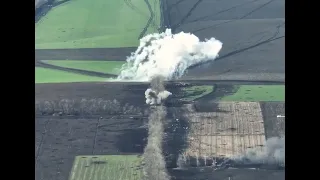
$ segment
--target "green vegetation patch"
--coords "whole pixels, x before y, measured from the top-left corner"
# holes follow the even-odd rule
[[[37,67],[35,69],[35,83],[50,83],[77,82],[85,82],[96,81],[96,82],[100,81],[104,81],[108,80],[106,78],[94,77],[78,74],[67,72],[56,70],[49,69],[45,68]]]
[[[69,180],[87,180],[91,179],[96,180],[139,180],[143,179],[141,164],[141,159],[136,155],[107,155],[103,156],[77,156],[75,159],[72,170],[69,177]]]
[[[45,60],[42,62],[49,64],[62,67],[90,71],[104,73],[118,75],[120,72],[122,65],[126,62],[124,61],[99,61],[73,60]]]
[[[139,36],[145,27],[150,17],[150,13],[147,4],[142,0],[130,0],[126,1],[118,0],[70,0],[69,2],[61,4],[51,9],[40,21],[36,23],[36,34],[35,32],[36,49],[76,48],[121,47],[127,47],[138,46],[139,42]],[[158,32],[158,28],[160,27],[160,5],[158,0],[149,0],[154,14],[154,18],[146,32],[148,34]]]
[[[234,94],[226,96],[221,99],[223,101],[251,101],[255,102],[260,101],[285,101],[285,86],[283,85],[242,85],[240,86],[239,86],[237,91]]]
[[[214,88],[214,86],[206,85],[203,85],[199,86],[194,86],[182,88],[182,91],[184,94],[183,98],[180,100],[187,101],[193,101],[210,93],[213,92]]]

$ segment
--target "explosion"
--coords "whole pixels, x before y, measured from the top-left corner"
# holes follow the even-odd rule
[[[164,32],[159,34],[158,33],[147,35],[140,40],[140,45],[135,52],[131,54],[131,56],[127,58],[127,63],[123,66],[120,74],[117,79],[120,80],[145,81],[151,81],[154,76],[161,76],[166,80],[170,80],[180,78],[185,72],[188,67],[198,64],[210,61],[214,61],[217,57],[222,47],[222,43],[214,38],[208,39],[204,41],[200,41],[198,37],[192,34],[181,32],[177,34],[172,34],[170,29],[168,29]]]
[[[214,38],[201,42],[198,37],[192,34],[182,32],[178,34],[172,34],[170,29],[168,29],[164,32],[159,34],[157,33],[148,35],[140,40],[140,44],[136,51],[127,58],[127,63],[123,66],[120,74],[117,79],[120,80],[145,81],[150,81],[151,85],[145,92],[146,104],[154,106],[149,117],[148,126],[148,142],[144,150],[143,156],[143,170],[145,179],[150,180],[169,180],[170,178],[166,170],[162,149],[162,144],[164,131],[163,124],[166,118],[167,111],[163,103],[172,93],[164,89],[164,80],[170,80],[181,77],[185,72],[188,67],[201,63],[215,60],[218,56],[218,54],[222,47],[222,43]]]

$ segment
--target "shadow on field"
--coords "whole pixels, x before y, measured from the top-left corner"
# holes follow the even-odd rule
[[[187,146],[187,130],[189,129],[189,125],[187,119],[183,116],[184,112],[180,108],[176,107],[171,107],[167,109],[167,119],[165,125],[165,134],[163,142],[163,155],[164,153],[167,168],[177,168],[177,160],[180,153],[184,151]],[[132,129],[123,131],[122,134],[118,136],[116,144],[117,148],[121,153],[138,154],[142,154],[147,143],[148,137],[148,131],[147,126],[142,125],[144,126],[141,128]],[[148,123],[144,123],[145,125]]]
[[[240,86],[230,85],[221,85],[223,84],[217,85],[218,84],[214,85],[214,90],[210,93],[197,99],[196,100],[194,104],[195,111],[198,112],[217,112],[226,113],[228,112],[220,109],[219,109],[217,101],[218,102],[222,98],[226,96],[232,95],[238,91],[239,87]]]
[[[147,129],[141,128],[137,129],[133,129],[124,131],[123,134],[119,135],[116,144],[118,150],[122,153],[137,153],[142,154],[146,145],[147,141],[147,138],[148,134]]]
[[[181,154],[187,147],[187,132],[189,128],[189,124],[187,119],[184,115],[185,111],[180,108],[168,108],[167,118],[167,122],[165,125],[165,135],[163,145],[163,152],[165,157],[166,163],[166,167],[169,168],[176,168],[177,166],[177,161],[180,153]]]
[[[197,101],[194,106],[197,113],[198,112],[213,112],[228,113],[228,111],[223,110],[219,109],[218,105],[220,104],[213,102],[201,102]]]
[[[209,102],[213,102],[221,100],[223,97],[232,95],[236,93],[239,89],[239,87],[238,85],[220,84],[215,84],[214,86],[214,90],[209,94],[198,99],[198,102],[205,103],[211,101]]]

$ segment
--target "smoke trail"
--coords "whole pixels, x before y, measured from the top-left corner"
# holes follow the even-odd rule
[[[152,111],[149,117],[148,127],[149,129],[148,142],[144,150],[143,159],[144,163],[143,168],[144,176],[146,180],[168,180],[170,179],[165,166],[165,161],[162,153],[163,127],[163,122],[166,116],[166,108],[161,104],[171,93],[165,90],[164,84],[164,80],[169,80],[181,77],[187,68],[193,65],[215,59],[222,47],[222,43],[214,38],[201,42],[194,34],[186,33],[172,34],[169,28],[165,32],[158,34],[157,33],[148,35],[140,40],[140,45],[136,51],[131,56],[127,58],[127,62],[123,67],[117,79],[122,80],[151,81],[151,87],[145,91],[146,103],[153,106]]]
[[[165,166],[165,161],[162,153],[162,149],[163,131],[164,133],[163,124],[164,119],[165,121],[166,112],[166,108],[163,106],[156,106],[153,110],[149,117],[148,127],[149,129],[148,142],[146,146],[144,152],[143,157],[144,167],[143,165],[144,176],[146,180],[168,180],[170,179]]]
[[[275,164],[285,166],[285,137],[272,137],[267,140],[265,146],[261,148],[257,148],[249,149],[243,156],[237,157],[234,160],[237,162],[248,164],[250,163],[267,164]]]
[[[172,34],[170,29],[168,29],[164,32],[159,34],[158,33],[147,35],[140,40],[140,44],[138,48],[131,56],[127,58],[127,62],[123,67],[117,79],[122,80],[149,81],[155,76],[159,75],[163,76],[165,80],[169,80],[181,77],[187,68],[193,65],[209,61],[212,61],[218,57],[218,54],[222,47],[222,43],[214,38],[209,39],[203,42],[200,41],[199,38],[192,34],[183,32],[176,34]]]
[[[162,152],[162,143],[164,130],[163,126],[163,122],[166,116],[166,108],[161,105],[159,106],[153,106],[152,111],[149,117],[148,127],[149,131],[147,144],[145,148],[143,156],[144,166],[143,165],[144,176],[146,180],[168,180],[170,179],[166,170],[164,158]],[[145,93],[146,97],[146,103],[152,105],[158,105],[162,103],[171,93],[165,90],[164,83],[164,78],[160,76],[155,76],[151,81],[151,88],[147,89]]]

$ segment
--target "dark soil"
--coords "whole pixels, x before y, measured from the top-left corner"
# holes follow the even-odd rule
[[[285,121],[283,117],[277,117],[278,115],[285,116],[285,102],[261,102],[260,104],[261,106],[264,123],[265,128],[266,138],[277,137],[283,136],[285,131]]]
[[[48,117],[36,117],[36,179],[40,180],[42,179],[51,180],[56,179],[63,180],[67,180],[75,156],[82,155],[88,155],[111,154],[115,155],[126,154],[142,154],[147,134],[147,129],[139,128],[143,123],[143,117],[135,118],[130,118],[130,116],[123,118],[118,117],[110,118],[86,118],[60,117],[58,118],[46,116]]]
[[[94,61],[98,60],[107,61],[105,60],[114,61],[125,61],[127,56],[131,56],[129,55],[136,50],[136,47],[128,47],[126,48],[92,48],[70,49],[39,49],[35,50],[35,58],[38,60],[96,60]]]
[[[180,108],[179,108],[172,107],[167,109],[167,121],[165,125],[165,134],[163,146],[163,153],[165,157],[166,163],[167,168],[176,168],[177,166],[177,161],[179,154],[181,154],[186,147],[187,149],[187,130],[189,129],[189,125],[188,120],[184,115],[184,111]]]
[[[55,101],[65,99],[98,99],[111,100],[115,99],[123,105],[127,103],[136,107],[140,107],[142,112],[140,115],[134,114],[122,115],[102,113],[90,115],[91,114],[66,116],[65,114],[41,115],[36,115],[36,140],[35,144],[36,148],[35,154],[36,158],[36,179],[39,180],[43,179],[50,180],[56,179],[61,180],[67,180],[75,156],[82,155],[117,154],[142,154],[147,139],[147,132],[146,127],[147,117],[145,112],[150,108],[145,106],[145,102],[144,91],[148,88],[148,84],[133,85],[128,85],[117,83],[113,84],[97,83],[67,83],[63,84],[35,84],[35,100],[38,102]],[[183,127],[187,126],[185,121],[180,117],[182,113],[178,110],[168,108],[168,121],[166,124],[166,130],[167,136],[164,146],[164,150],[168,164],[174,167],[176,158],[179,152],[185,145],[183,131]],[[173,85],[169,85],[168,90],[178,95],[180,90]],[[171,106],[177,105],[175,97],[168,101],[172,101]],[[178,122],[170,119],[177,118],[182,119]]]
[[[84,70],[72,68],[68,68],[59,66],[53,65],[46,63],[45,63],[41,61],[36,61],[35,64],[36,67],[40,67],[52,69],[57,70],[69,72],[79,74],[83,74],[83,75],[99,77],[106,78],[115,78],[118,76],[116,75],[110,74],[98,72]]]
[[[192,168],[183,170],[181,169],[170,169],[169,172],[172,177],[172,180],[283,180],[285,179],[285,175],[284,171],[272,170],[265,170],[243,169],[227,169],[214,171],[212,167],[208,167],[204,168]]]
[[[35,84],[35,95],[36,101],[51,101],[65,99],[80,99],[84,98],[89,99],[97,99],[101,98],[105,100],[116,100],[123,104],[130,103],[128,104],[141,107],[145,107],[145,97],[144,92],[149,86],[149,84],[143,83],[120,83],[114,82],[116,83],[73,83],[39,84]],[[166,87],[168,91],[172,92],[173,95],[168,101],[169,104],[174,104],[178,101],[177,97],[180,97],[180,89],[178,84],[173,84]]]
[[[213,91],[210,93],[197,99],[196,100],[195,106],[197,111],[200,112],[214,112],[219,109],[216,109],[217,104],[214,102],[217,102],[223,97],[236,93],[239,88],[239,86],[238,85],[228,84],[215,84],[214,87]]]
[[[73,99],[79,99],[84,98],[91,99],[95,99],[101,98],[111,100],[116,99],[122,102],[129,102],[133,105],[144,105],[145,103],[144,94],[145,90],[149,87],[149,83],[130,82],[126,83],[120,82],[98,82],[96,83],[57,83],[35,84],[35,95],[36,99],[41,101],[46,100]],[[261,84],[282,84],[284,83],[270,82],[271,83],[265,82],[225,81],[227,82],[219,81],[197,81],[199,82],[191,81],[177,81],[175,82],[166,82],[166,89],[174,94],[171,99],[170,97],[167,103],[175,104],[179,98],[183,97],[183,93],[181,92],[181,88],[184,87],[196,85],[212,85],[215,87],[213,92],[197,100],[202,103],[209,102],[214,102],[218,100],[222,97],[235,93],[238,85]]]
[[[184,77],[189,79],[195,77],[210,79],[214,78],[217,79],[239,80],[243,79],[250,80],[273,80],[284,81],[285,65],[284,47],[285,31],[284,1],[280,0],[240,0],[236,1],[232,0],[215,1],[209,0],[164,0],[167,6],[164,10],[166,26],[171,28],[174,33],[185,32],[192,33],[202,40],[209,39],[213,37],[221,41],[223,45],[216,62],[211,62],[204,66],[196,66],[188,70]]]
[[[117,99],[122,104],[128,104],[141,108],[140,114],[115,114],[101,113],[89,115],[67,116],[65,114],[55,115],[36,115],[36,140],[35,145],[36,149],[35,153],[36,159],[36,179],[39,180],[43,179],[50,180],[56,179],[67,180],[75,156],[80,155],[123,154],[141,154],[145,145],[147,136],[147,117],[149,109],[145,104],[144,99],[144,92],[149,84],[126,83],[63,83],[59,84],[35,84],[35,93],[36,101],[54,101],[64,99],[96,99],[101,98],[107,100]],[[187,146],[186,139],[185,140],[188,127],[187,119],[183,115],[183,111],[179,108],[182,104],[178,100],[181,95],[180,88],[184,86],[181,84],[167,84],[166,88],[175,95],[167,101],[168,108],[167,121],[165,124],[164,154],[172,179],[179,179],[183,180],[194,179],[209,179],[214,178],[223,180],[230,175],[235,179],[249,180],[261,176],[262,179],[281,179],[285,173],[277,171],[265,171],[265,170],[250,172],[253,170],[226,170],[211,172],[198,168],[190,169],[186,171],[172,170],[177,167],[177,158],[179,153]],[[209,109],[199,101],[195,104],[198,111],[220,111],[214,108]],[[222,85],[222,89],[229,90],[228,86]],[[265,113],[276,113],[270,111],[275,110],[274,108]]]
[[[109,78],[113,78],[117,77],[116,75],[104,73],[97,72],[71,68],[62,67],[49,64],[43,62],[42,60],[70,60],[103,61],[121,61],[125,62],[127,56],[130,56],[131,52],[134,52],[136,48],[132,48],[94,48],[72,49],[39,49],[35,50],[35,67],[42,67],[51,69],[60,70],[68,72],[90,76]]]
[[[36,166],[36,180],[42,179],[51,180],[56,179],[67,180],[72,167],[75,156],[84,155],[103,155],[142,154],[147,138],[147,130],[145,125],[147,120],[147,116],[117,116],[102,118],[96,116],[83,118],[79,117],[71,117],[63,116],[59,117],[47,116],[40,116],[36,117],[36,150],[35,154]],[[180,152],[186,145],[185,139],[186,127],[188,126],[184,120],[180,118],[181,114],[177,110],[169,109],[168,120],[166,124],[166,134],[164,146],[164,153],[168,168],[176,167],[176,160]],[[179,118],[180,121],[173,120],[173,118]]]

